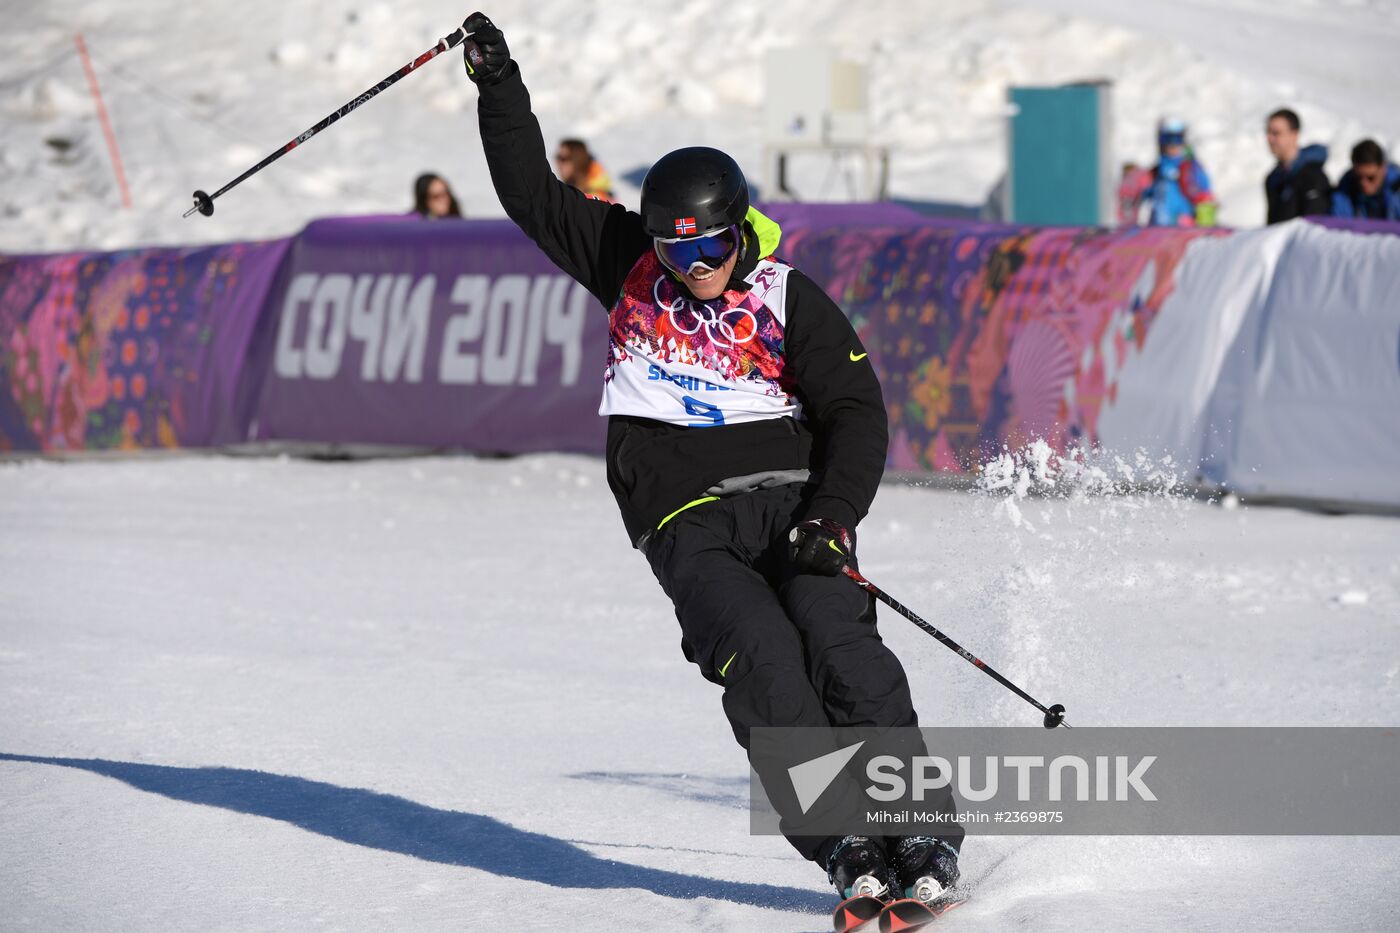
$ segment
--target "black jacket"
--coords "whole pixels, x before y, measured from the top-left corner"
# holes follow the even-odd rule
[[[1264,180],[1268,204],[1267,223],[1274,224],[1301,216],[1331,214],[1332,188],[1324,168],[1327,157],[1327,147],[1315,144],[1302,148],[1290,166],[1277,165]]]
[[[866,514],[882,477],[887,447],[887,422],[878,380],[846,316],[814,282],[795,270],[788,279],[783,356],[807,421],[780,418],[703,428],[688,428],[642,418],[616,416],[610,419],[607,448],[608,479],[634,543],[677,509],[705,495],[707,489],[725,479],[771,470],[811,469],[815,484],[802,516],[806,518],[830,518],[852,530]],[[637,214],[620,205],[593,201],[552,175],[541,132],[517,66],[512,61],[500,83],[479,88],[479,128],[494,187],[508,216],[564,271],[587,288],[607,308],[613,307],[634,264],[653,246]],[[743,279],[758,262],[755,233],[748,228],[749,248],[736,266],[728,288],[748,288]]]

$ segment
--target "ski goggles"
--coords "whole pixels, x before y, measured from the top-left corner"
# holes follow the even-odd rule
[[[736,224],[706,236],[669,239],[655,238],[654,245],[658,258],[667,268],[679,275],[688,275],[697,264],[711,271],[720,269],[738,250],[741,240],[740,229]]]

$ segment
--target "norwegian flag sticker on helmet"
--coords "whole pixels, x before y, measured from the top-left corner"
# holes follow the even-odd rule
[[[675,230],[678,235],[682,236],[695,233],[697,230],[696,218],[692,217],[675,219]]]

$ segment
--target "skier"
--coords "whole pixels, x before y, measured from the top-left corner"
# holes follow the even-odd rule
[[[689,147],[664,155],[644,177],[639,213],[589,198],[553,177],[527,91],[501,31],[479,12],[464,22],[475,46],[466,69],[479,90],[479,129],[493,184],[507,214],[558,265],[610,309],[610,347],[600,413],[609,416],[606,472],[628,533],[675,606],[685,657],[723,691],[723,707],[739,743],[748,749],[751,729],[766,726],[916,726],[906,673],[875,631],[873,600],[838,574],[845,563],[855,564],[855,529],[875,495],[886,457],[887,427],[880,387],[866,352],[843,313],[814,282],[772,255],[781,235],[778,225],[750,207],[745,177],[733,159],[715,148]],[[841,895],[886,894],[891,879],[903,895],[934,901],[957,881],[962,828],[953,822],[940,837],[817,837],[793,832],[782,792],[759,770],[791,842],[802,855],[823,867]],[[950,794],[936,805],[952,815]]]

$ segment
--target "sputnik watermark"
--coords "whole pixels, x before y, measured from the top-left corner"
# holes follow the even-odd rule
[[[937,756],[919,756],[908,762],[889,755],[871,758],[866,770],[873,783],[864,790],[873,800],[888,802],[908,798],[923,803],[928,792],[956,787],[960,799],[981,803],[998,797],[1003,770],[1015,771],[1016,799],[1019,803],[1043,798],[1032,792],[1033,781],[1043,782],[1044,798],[1053,801],[1129,801],[1134,794],[1141,801],[1154,801],[1158,799],[1142,778],[1157,758],[1151,755],[1134,760],[1127,756],[1095,756],[1091,762],[1077,755],[1058,755],[1047,764],[1044,756],[1019,755],[974,757],[960,756],[953,760]],[[912,776],[907,782],[901,772],[908,763]]]
[[[1044,756],[1020,755],[947,758],[929,755],[905,759],[891,755],[878,755],[867,760],[864,773],[870,782],[863,791],[873,801],[890,802],[908,799],[922,804],[931,792],[955,789],[962,800],[982,803],[998,797],[1003,771],[1014,771],[1015,801],[1025,803],[1037,798],[1057,802],[1068,799],[1079,802],[1099,801],[1158,800],[1143,778],[1158,756],[1094,756],[1091,761],[1076,755],[1059,755],[1047,762]],[[806,815],[866,742],[862,741],[788,768],[788,772],[802,813]],[[1045,794],[1033,794],[1033,784],[1044,790]]]
[[[1001,834],[1259,834],[1400,835],[1400,728],[1088,728],[1071,730],[1007,729],[826,728],[754,729],[751,736],[752,831],[793,835],[937,833],[939,826],[961,825],[967,831]]]

